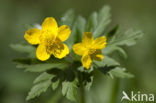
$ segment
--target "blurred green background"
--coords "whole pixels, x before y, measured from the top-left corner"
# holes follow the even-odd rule
[[[128,59],[120,58],[123,66],[125,66],[131,73],[135,74],[135,78],[131,79],[112,79],[103,75],[104,74],[99,73],[95,79],[91,91],[87,92],[87,103],[120,103],[121,98],[123,89],[130,94],[130,91],[139,91],[142,93],[152,93],[156,94],[156,47],[155,49],[156,41],[156,33],[155,29],[156,25],[156,0],[39,0],[0,0],[0,103],[57,103],[57,98],[53,97],[55,91],[48,90],[48,92],[33,100],[28,102],[24,100],[33,83],[32,84],[33,80],[37,74],[29,73],[23,71],[15,68],[15,64],[11,63],[13,58],[23,56],[23,55],[16,52],[12,50],[9,46],[12,43],[18,43],[24,41],[25,26],[28,24],[41,23],[46,16],[52,16],[59,20],[62,15],[69,9],[73,8],[76,15],[81,15],[86,18],[94,11],[99,10],[103,5],[107,4],[111,6],[112,19],[112,23],[109,25],[108,30],[117,24],[121,25],[120,26],[120,31],[124,31],[130,28],[141,29],[146,34],[138,41],[137,45],[130,47],[125,49],[128,54]],[[58,103],[70,103],[65,98],[61,97]],[[57,95],[61,95],[58,92]]]

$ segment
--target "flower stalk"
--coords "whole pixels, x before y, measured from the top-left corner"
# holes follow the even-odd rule
[[[83,73],[79,72],[79,77],[80,89],[79,88],[80,92],[80,103],[85,103],[86,102],[85,99],[85,89],[83,83],[83,79],[82,81],[83,77],[82,79],[82,74]]]

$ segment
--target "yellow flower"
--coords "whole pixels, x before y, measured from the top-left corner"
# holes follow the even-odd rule
[[[94,40],[91,32],[84,32],[83,38],[81,43],[78,43],[73,46],[73,51],[78,55],[82,56],[81,60],[83,67],[86,67],[84,68],[89,69],[91,65],[93,60],[95,60],[99,61],[103,60],[104,55],[103,57],[101,50],[106,46],[106,37],[104,36],[97,38]]]
[[[66,25],[61,25],[63,26],[58,27],[56,20],[52,17],[47,17],[42,24],[42,30],[35,28],[30,29],[26,31],[24,37],[30,44],[34,45],[39,44],[36,51],[36,55],[38,59],[44,61],[50,58],[51,53],[52,54],[57,58],[62,58],[69,54],[69,50],[66,44],[62,43],[66,40],[67,40],[71,32],[70,28]]]

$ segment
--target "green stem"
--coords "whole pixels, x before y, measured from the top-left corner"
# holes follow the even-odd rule
[[[83,85],[81,88],[80,86],[81,98],[80,103],[85,103],[85,93]]]
[[[82,79],[82,73],[80,71],[79,75],[79,79],[80,87],[80,103],[85,103],[85,91]]]
[[[118,91],[119,81],[118,79],[115,79],[113,82],[112,92],[110,98],[110,103],[116,103],[116,99]]]

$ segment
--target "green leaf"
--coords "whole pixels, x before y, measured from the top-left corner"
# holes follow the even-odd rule
[[[35,79],[33,83],[35,84],[41,82],[45,81],[46,80],[51,80],[54,76],[54,75],[46,73],[47,72],[44,72],[42,73]]]
[[[128,29],[130,30],[127,30],[124,34],[116,35],[115,36],[110,42],[109,45],[116,45],[120,46],[123,45],[130,46],[135,44],[137,39],[139,39],[141,36],[142,38],[143,32],[139,30],[136,31],[132,29]]]
[[[33,72],[41,72],[46,71],[50,69],[56,68],[63,69],[67,67],[67,65],[62,63],[44,63],[46,64],[41,64],[27,65],[26,67],[26,71]]]
[[[91,85],[92,87],[93,81],[93,76],[91,76],[90,79],[92,81],[87,82],[85,86],[86,89],[89,90],[90,90]]]
[[[16,68],[21,69],[26,68],[30,65],[24,64],[18,64],[17,63]]]
[[[108,74],[109,71],[116,68],[118,66],[114,65],[110,66],[104,65],[106,66],[100,67],[97,68],[105,75]],[[110,74],[110,76],[111,76],[111,75]]]
[[[103,67],[107,65],[108,66],[116,65],[120,65],[118,62],[111,58],[107,56],[104,56],[104,59],[101,61],[94,61],[95,64],[99,67]]]
[[[58,63],[56,64],[60,63],[64,63],[62,64],[70,63],[65,59],[59,59],[52,57],[51,58],[45,61],[41,61],[36,58],[19,58],[13,59],[13,62],[17,64],[17,65],[20,64],[25,64],[29,65],[34,64],[39,64],[52,63],[53,64],[54,63]]]
[[[29,100],[34,98],[38,96],[42,93],[46,91],[47,89],[51,84],[51,80],[54,76],[54,75],[46,73],[47,72],[45,72],[41,73],[34,81],[34,85],[35,84],[32,88],[30,92],[29,92],[27,97],[26,100]]]
[[[112,54],[114,51],[118,51],[124,58],[127,58],[127,55],[125,51],[120,47],[113,45],[109,45],[111,46],[106,46],[102,51],[103,54],[106,55]]]
[[[41,93],[46,92],[46,91],[51,84],[51,80],[46,80],[48,81],[41,82],[33,86],[29,93],[28,94],[27,98],[25,99],[28,100],[29,100],[39,96]]]
[[[29,53],[29,57],[34,57],[32,58],[36,57],[35,52],[36,54],[36,48],[30,45],[20,44],[11,44],[10,47],[16,51],[23,53]]]
[[[65,42],[68,46],[70,51],[72,50],[72,47],[73,45],[76,41],[76,33],[77,35],[76,23],[74,23],[71,33],[69,37]]]
[[[58,81],[52,82],[52,89],[55,90],[58,86],[60,82],[60,80],[56,80]]]
[[[76,83],[77,85],[77,80],[76,79],[72,82],[66,81],[62,82],[62,93],[65,97],[66,95],[66,98],[72,101],[75,101],[76,99],[77,88]]]
[[[85,18],[81,17],[83,16],[78,16],[77,21],[77,26],[76,24],[77,28],[77,32],[78,32],[81,40],[83,34],[84,33],[86,28],[85,29],[86,22]]]
[[[98,18],[98,24],[93,34],[95,38],[96,37],[97,37],[103,34],[103,33],[106,28],[106,27],[111,21],[110,17],[111,17],[110,11],[110,7],[109,6],[105,6],[99,11]]]
[[[103,54],[107,55],[113,53],[114,51],[118,51],[124,58],[127,58],[126,52],[120,47],[118,46],[127,45],[125,46],[130,46],[135,44],[137,39],[139,39],[141,36],[142,38],[143,32],[138,30],[139,31],[134,31],[133,29],[129,29],[129,30],[122,34],[118,34],[114,35],[109,39],[111,40],[108,40],[108,44],[102,52],[103,52]],[[111,31],[116,31],[116,29],[115,29]]]
[[[17,65],[20,64],[28,64],[28,65],[32,64],[33,60],[34,61],[36,62],[37,60],[36,59],[26,58],[15,58],[17,59],[13,59],[13,62],[17,64]]]
[[[115,68],[120,65],[118,62],[111,58],[107,56],[104,56],[104,57],[103,61],[94,61],[95,65],[95,67],[103,73],[106,74],[111,70]]]
[[[73,26],[72,31],[69,38],[67,38],[69,39],[64,42],[68,45],[68,46],[71,52],[73,44],[80,41],[82,37],[84,30],[85,32],[85,27],[86,21],[82,16],[78,16],[78,19],[77,17],[76,21]]]
[[[71,27],[74,19],[74,11],[75,10],[71,9],[69,10],[65,13],[61,19],[62,25],[69,25],[67,26]]]
[[[116,68],[111,70],[110,72],[109,70],[109,74],[113,77],[126,78],[133,78],[135,76],[133,74],[126,72],[126,69],[125,68],[117,67]]]
[[[90,17],[88,21],[88,27],[87,31],[89,32],[93,32],[96,28],[98,23],[98,16],[97,12],[93,12]]]

